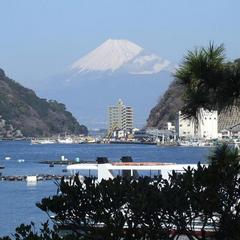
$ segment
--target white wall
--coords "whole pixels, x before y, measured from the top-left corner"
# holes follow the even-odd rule
[[[218,112],[216,111],[211,111],[205,110],[202,108],[200,108],[197,115],[197,121],[191,118],[189,119],[183,117],[180,111],[178,114],[176,126],[176,130],[179,137],[184,137],[188,138],[194,137],[208,139],[214,139],[218,138]]]
[[[178,113],[177,120],[176,129],[178,136],[182,138],[183,137],[190,138],[195,136],[195,121],[191,118],[192,119],[186,118],[185,118],[182,116],[180,110]]]
[[[197,133],[198,137],[206,139],[214,139],[218,138],[218,112],[216,111],[211,111],[205,110],[202,108],[200,108],[198,114],[198,125],[197,129],[198,129]]]

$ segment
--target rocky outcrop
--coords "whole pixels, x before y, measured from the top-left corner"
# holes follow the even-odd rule
[[[183,105],[182,97],[183,91],[183,86],[182,86],[175,81],[173,81],[166,92],[165,93],[160,99],[160,100],[156,106],[152,109],[149,116],[147,120],[147,127],[154,127],[163,128],[166,122],[173,122],[175,121],[177,112],[180,110]]]

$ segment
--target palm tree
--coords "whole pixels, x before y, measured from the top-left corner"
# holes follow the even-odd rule
[[[240,62],[236,61],[233,63],[227,63],[225,56],[225,49],[223,45],[216,46],[211,42],[207,48],[196,49],[193,51],[189,51],[185,57],[183,63],[177,71],[175,75],[180,84],[184,85],[184,90],[185,88],[183,99],[185,104],[182,111],[187,117],[192,116],[196,117],[198,109],[202,107],[209,110],[217,110],[221,111],[234,105],[239,105],[240,91]]]

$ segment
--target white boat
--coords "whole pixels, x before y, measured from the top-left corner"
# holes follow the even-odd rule
[[[180,146],[187,147],[209,147],[213,146],[213,143],[204,141],[202,140],[181,140],[183,141],[178,141],[178,145]]]
[[[149,171],[150,173],[154,171],[161,175],[164,179],[168,179],[170,173],[171,175],[172,171],[174,171],[178,172],[182,172],[189,167],[192,168],[196,169],[197,168],[197,164],[181,164],[169,163],[149,162],[114,162],[110,163],[104,163],[100,164],[96,163],[84,163],[68,165],[67,170],[71,172],[73,175],[79,172],[80,171],[84,171],[84,170],[88,171],[88,173],[91,171],[97,171],[97,175],[98,181],[99,183],[102,179],[109,180],[107,179],[112,179],[116,176],[114,176],[114,172],[120,172],[126,170],[130,171],[130,175],[134,177],[134,172],[139,171],[137,172],[144,171]]]
[[[57,143],[53,140],[49,139],[31,139],[31,144],[52,144]]]
[[[67,138],[62,139],[58,138],[57,141],[57,143],[64,144],[70,144],[74,143],[73,139],[69,137]]]

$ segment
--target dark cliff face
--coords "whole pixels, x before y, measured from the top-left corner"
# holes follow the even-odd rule
[[[183,104],[182,98],[183,92],[184,91],[183,86],[178,83],[175,81],[173,81],[166,92],[165,93],[160,99],[159,103],[152,109],[149,116],[147,120],[147,127],[154,127],[163,128],[165,123],[168,122],[173,122],[175,121],[177,112],[182,108]]]
[[[9,127],[12,132],[19,130],[25,136],[47,136],[64,133],[69,134],[86,134],[88,129],[84,126],[79,124],[70,112],[66,111],[65,105],[52,100],[48,101],[44,99],[39,98],[33,91],[6,77],[3,70],[0,69],[0,116],[1,114],[0,134],[3,136],[9,133]]]

